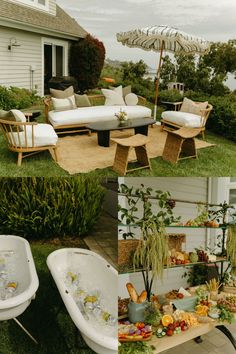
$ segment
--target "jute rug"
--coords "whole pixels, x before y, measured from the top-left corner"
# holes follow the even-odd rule
[[[58,165],[70,174],[81,173],[86,173],[98,169],[102,169],[113,165],[116,147],[115,143],[111,141],[109,148],[99,146],[97,142],[97,134],[93,132],[92,136],[85,135],[76,135],[59,138],[58,149]],[[153,128],[149,127],[149,135],[150,141],[147,146],[148,154],[150,158],[161,156],[163,151],[167,133],[161,131],[161,126],[154,126]],[[115,131],[111,132],[111,138],[126,137],[133,135],[133,130],[122,130],[120,131]],[[209,147],[214,145],[198,139],[196,139],[197,150],[198,149]],[[132,152],[130,155],[130,160],[134,160],[136,155]]]

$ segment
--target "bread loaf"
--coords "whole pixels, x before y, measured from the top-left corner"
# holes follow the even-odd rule
[[[138,302],[137,300],[138,303],[142,303],[146,301],[147,297],[147,291],[143,290],[138,298]]]
[[[133,302],[137,303],[138,299],[138,295],[135,289],[131,283],[127,283],[126,286],[131,299]]]

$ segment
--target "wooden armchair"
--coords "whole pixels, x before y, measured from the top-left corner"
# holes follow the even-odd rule
[[[55,155],[55,159],[57,162],[57,154],[56,152],[57,146],[56,146],[58,138],[52,126],[47,124],[39,124],[35,122],[20,122],[4,120],[0,119],[0,126],[8,145],[9,150],[18,153],[18,158],[17,165],[21,167],[22,158],[30,156],[45,150],[53,150]],[[23,156],[24,152],[26,154]]]
[[[182,112],[181,109],[183,102],[173,102],[174,110],[172,111],[164,111],[162,114],[162,120],[161,118],[162,125],[164,130],[171,130],[178,129],[184,126],[199,129],[200,127],[200,133],[202,134],[202,138],[205,139],[205,128],[207,120],[210,114],[213,109],[212,105],[208,103],[205,109],[200,109],[200,114],[195,114],[191,112],[185,112],[187,111]],[[195,116],[196,123],[195,125],[197,126],[192,126],[187,123],[191,122],[193,122],[194,117],[192,116]],[[196,106],[197,108],[197,106],[202,104],[202,102],[193,102]]]

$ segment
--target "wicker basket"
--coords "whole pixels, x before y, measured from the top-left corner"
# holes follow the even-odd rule
[[[132,265],[132,257],[138,245],[139,241],[138,239],[130,239],[128,240],[119,240],[118,243],[118,265]]]
[[[176,251],[181,252],[182,250],[182,243],[186,242],[186,234],[168,234],[169,237],[168,242],[169,250],[175,249]]]

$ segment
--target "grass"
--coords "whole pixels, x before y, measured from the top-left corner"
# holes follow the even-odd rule
[[[195,176],[236,176],[236,144],[229,140],[208,131],[207,130],[206,135],[208,142],[216,144],[217,146],[198,150],[198,159],[189,159],[181,161],[176,165],[173,165],[159,157],[151,159],[152,171],[146,170],[140,170],[129,174],[129,176]],[[35,156],[24,159],[21,167],[17,167],[16,162],[17,158],[17,154],[9,151],[3,136],[0,133],[0,176],[15,177],[34,176],[55,177],[68,176],[69,174],[57,165],[51,156],[49,152],[43,152]],[[105,168],[88,173],[88,175],[97,176],[118,176],[111,168]],[[39,121],[43,121],[43,114],[39,120]]]
[[[38,341],[40,345],[35,345],[31,340],[12,320],[6,321],[0,323],[0,354],[64,354],[68,353],[73,354],[94,354],[94,352],[88,348],[69,316],[65,308],[58,291],[51,276],[46,264],[46,259],[48,255],[56,249],[61,248],[62,244],[59,242],[54,244],[48,244],[32,243],[31,246],[39,279],[39,288],[37,292],[36,299],[32,301],[28,309],[18,318],[22,323],[32,334]]]

